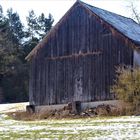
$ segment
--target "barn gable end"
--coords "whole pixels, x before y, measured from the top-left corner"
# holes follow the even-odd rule
[[[132,47],[128,47],[130,43],[133,47],[137,48],[138,46],[131,38],[131,40],[122,35],[121,31],[116,31],[116,28],[107,23],[106,19],[101,18],[92,12],[90,8],[81,2],[76,2],[72,8],[66,14],[60,21],[50,32],[48,36],[43,39],[38,45],[27,57],[27,59],[30,59],[31,66],[30,71],[30,105],[43,105],[58,104],[62,104],[74,101],[90,102],[91,101],[105,100],[114,99],[114,95],[110,93],[110,87],[113,83],[113,79],[115,78],[115,67],[121,64],[133,65],[133,51]]]

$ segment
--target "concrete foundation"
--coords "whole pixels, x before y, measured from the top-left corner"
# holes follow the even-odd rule
[[[118,100],[110,100],[106,101],[102,101],[90,102],[81,102],[81,111],[83,111],[87,109],[87,108],[91,108],[96,107],[100,105],[104,105],[102,104],[107,105],[111,105],[115,106],[119,108],[121,108],[122,102]],[[69,104],[60,104],[58,105],[54,105],[40,106],[35,106],[35,112],[38,113],[49,111],[55,110],[59,110],[64,108],[64,107],[68,105]]]

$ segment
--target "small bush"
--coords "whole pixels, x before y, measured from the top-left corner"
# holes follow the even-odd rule
[[[138,112],[140,111],[139,106],[140,108],[140,68],[134,68],[126,67],[128,68],[121,67],[117,69],[117,80],[115,81],[115,85],[112,86],[112,92],[115,93],[118,99],[123,101],[127,103],[128,103],[127,109],[128,107],[131,112],[133,111],[134,112]]]

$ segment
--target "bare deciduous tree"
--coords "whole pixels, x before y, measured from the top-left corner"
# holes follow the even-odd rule
[[[132,17],[139,25],[140,23],[140,12],[139,12],[137,7],[132,1],[128,7],[131,11],[132,13]]]

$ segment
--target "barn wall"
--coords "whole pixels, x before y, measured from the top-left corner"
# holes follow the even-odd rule
[[[134,52],[134,66],[137,66],[135,67],[140,66],[140,51],[139,53],[136,49]]]
[[[41,105],[59,104],[66,103],[79,100],[85,102],[95,101],[102,100],[114,99],[114,95],[110,93],[110,87],[113,83],[113,79],[115,78],[115,67],[121,64],[131,65],[132,63],[133,53],[132,49],[126,46],[123,40],[116,39],[112,34],[110,30],[103,25],[93,16],[87,13],[85,9],[77,5],[70,11],[70,13],[56,31],[51,36],[48,41],[38,52],[35,58],[32,59],[31,69],[30,88],[30,104]]]

